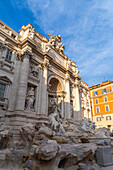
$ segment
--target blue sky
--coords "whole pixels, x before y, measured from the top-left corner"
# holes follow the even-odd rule
[[[30,22],[34,27],[34,28],[44,36],[48,37],[47,34],[59,34],[63,37],[63,42],[65,45],[65,53],[70,59],[75,61],[80,71],[79,75],[81,76],[84,81],[90,85],[95,84],[101,83],[101,81],[109,80],[113,80],[113,0],[70,0],[72,1],[66,0],[0,0],[0,19],[8,25],[13,29],[18,32],[22,25],[26,25]]]

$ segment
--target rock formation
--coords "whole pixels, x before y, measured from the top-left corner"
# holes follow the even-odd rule
[[[60,117],[57,121],[62,121],[62,125],[65,131],[61,131],[54,129],[54,131],[50,120],[48,124],[43,122],[37,123],[34,125],[30,123],[24,125],[20,128],[20,132],[21,136],[19,141],[14,140],[11,134],[8,130],[2,130],[0,133],[0,166],[3,170],[7,169],[9,170],[13,169],[17,170],[29,170],[27,169],[34,170],[56,170],[60,169],[69,170],[83,170],[91,169],[98,170],[101,168],[96,164],[95,153],[97,149],[97,145],[103,145],[110,144],[104,141],[106,136],[108,141],[109,134],[106,129],[102,129],[96,130],[94,124],[87,120],[83,120],[80,124],[69,120],[60,120]],[[90,142],[91,138],[98,139],[97,142]],[[103,137],[103,141],[99,139]]]

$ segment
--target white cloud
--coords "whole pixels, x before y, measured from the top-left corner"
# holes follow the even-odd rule
[[[50,33],[51,34],[59,34],[63,37],[63,41],[66,47],[65,52],[71,59],[74,59],[80,70],[80,76],[88,83],[91,85],[93,78],[97,84],[101,82],[105,76],[113,79],[112,73],[113,51],[113,1],[111,0],[70,0],[72,1],[66,0],[26,0],[26,6],[33,14],[35,19],[34,23],[38,25],[46,34]],[[15,1],[17,5],[19,1]],[[21,0],[21,5],[23,2]]]

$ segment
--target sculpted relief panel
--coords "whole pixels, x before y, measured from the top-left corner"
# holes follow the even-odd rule
[[[39,76],[39,66],[32,63],[30,65],[30,74],[35,77],[38,78]]]

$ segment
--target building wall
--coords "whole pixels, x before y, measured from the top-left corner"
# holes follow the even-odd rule
[[[113,127],[113,83],[112,81],[109,81],[105,82],[95,86],[91,86],[90,89],[91,103],[92,111],[93,121],[95,121],[97,126],[99,127],[106,126],[104,127],[109,127],[112,131]],[[109,116],[111,117],[111,120],[106,120],[106,117]],[[105,108],[106,104],[109,108],[108,112]],[[98,93],[99,94],[95,96],[94,93],[96,90]],[[106,91],[103,95],[103,89],[106,89]],[[98,107],[99,108],[99,112],[97,112],[96,108]],[[105,96],[107,99],[107,101],[104,100]],[[96,103],[96,100],[98,100],[98,103]],[[110,127],[111,125],[111,129]]]
[[[9,122],[6,124],[13,126],[13,131],[15,123],[15,133],[17,136],[17,130],[19,134],[18,126],[20,126],[26,122],[36,122],[40,116],[44,116],[45,121],[48,121],[50,103],[50,99],[56,95],[57,95],[58,99],[58,103],[60,106],[62,117],[68,119],[73,119],[76,121],[81,121],[83,117],[82,109],[83,107],[82,100],[86,101],[84,107],[85,111],[85,117],[89,118],[90,106],[89,97],[88,92],[89,94],[88,86],[81,78],[78,74],[79,72],[77,66],[63,53],[62,49],[57,49],[50,44],[51,38],[49,40],[41,35],[35,30],[31,24],[26,25],[28,26],[23,25],[20,31],[19,30],[20,34],[17,33],[1,21],[0,22],[0,83],[6,84],[5,92],[3,98],[0,97],[0,115],[2,112],[2,117],[5,116]],[[58,82],[60,88],[55,88],[58,90],[54,91],[55,87],[50,88],[50,81],[52,78],[56,81],[51,85],[54,86]],[[28,100],[33,103],[32,108],[28,107]],[[7,56],[9,50],[11,50],[11,59],[9,54],[7,59]],[[81,98],[83,90],[85,95]]]

